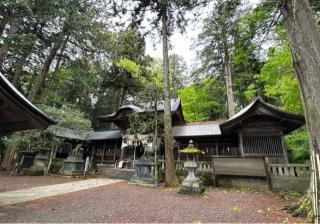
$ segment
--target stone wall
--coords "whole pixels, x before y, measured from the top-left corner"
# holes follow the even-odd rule
[[[36,156],[36,157],[34,160],[33,165],[29,168],[24,168],[23,170],[24,174],[32,176],[43,175],[45,170],[48,165],[49,161],[48,157],[40,156]],[[63,165],[63,160],[65,159],[55,158],[52,160],[51,169],[51,173],[57,173],[62,169]]]
[[[266,190],[270,189],[276,191],[294,191],[302,193],[308,189],[310,181],[310,169],[308,164],[268,164],[266,167],[266,173],[268,174],[268,178],[266,177],[257,177],[224,175],[220,175],[216,176],[216,180],[214,180],[213,175],[213,167],[212,163],[208,162],[198,162],[198,168],[196,173],[203,181],[206,186],[213,186],[215,182],[217,187],[253,187],[262,190]],[[179,180],[183,180],[187,173],[183,167],[183,162],[177,161],[176,165],[176,169]],[[163,163],[160,167],[164,168]]]
[[[271,187],[273,190],[280,191],[296,191],[302,193],[303,193],[307,190],[310,185],[310,168],[308,164],[269,164],[267,168],[268,170],[270,181]]]

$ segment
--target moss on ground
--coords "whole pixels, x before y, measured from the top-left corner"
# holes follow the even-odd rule
[[[292,216],[297,217],[303,217],[307,219],[308,221],[308,222],[312,223],[314,218],[312,202],[312,198],[310,194],[307,193],[300,198],[299,202],[295,205],[286,207],[285,210],[287,210],[288,213],[292,214]]]

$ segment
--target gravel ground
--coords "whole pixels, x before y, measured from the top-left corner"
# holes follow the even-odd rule
[[[292,222],[299,223],[306,221],[300,218],[295,218],[280,210],[286,205],[290,205],[293,201],[282,198],[277,194],[273,193],[251,192],[245,192],[233,189],[227,189],[211,188],[207,190],[204,196],[194,196],[177,194],[175,190],[162,187],[156,188],[147,188],[128,185],[127,181],[110,185],[48,198],[37,200],[30,202],[9,206],[0,207],[0,222],[117,222],[126,223],[130,222],[141,223],[162,222],[160,223],[175,222],[186,222],[190,223],[197,222],[214,222],[269,223],[288,223]]]
[[[6,172],[0,172],[0,192],[1,192],[24,189],[35,187],[44,186],[48,185],[64,183],[80,180],[82,178],[67,178],[63,177],[45,176],[19,176],[21,175],[14,176],[10,176],[10,173]],[[0,219],[1,221],[1,216]]]

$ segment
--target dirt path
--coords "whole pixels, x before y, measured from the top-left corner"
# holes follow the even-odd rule
[[[6,172],[0,172],[0,192],[4,192],[9,191],[24,189],[35,187],[50,185],[55,184],[66,183],[75,181],[82,180],[82,178],[68,178],[64,177],[46,176],[19,176],[21,175],[14,176],[10,176],[10,173]]]
[[[0,206],[11,205],[31,201],[38,199],[42,199],[43,198],[56,196],[83,190],[87,190],[93,188],[112,184],[116,183],[123,182],[123,180],[119,180],[106,178],[98,178],[94,179],[89,179],[76,181],[74,182],[58,184],[51,185],[32,188],[19,190],[9,191],[0,193]]]
[[[174,189],[167,189],[162,187],[154,189],[128,185],[127,182],[123,182],[115,184],[53,197],[46,198],[30,202],[7,206],[0,207],[0,221],[3,222],[137,222],[159,222],[163,223],[172,222],[223,222],[262,223],[305,222],[304,219],[296,218],[292,217],[281,210],[284,206],[292,203],[292,200],[286,200],[282,198],[277,194],[272,193],[250,192],[243,192],[236,190],[228,189],[207,189],[205,196],[194,196],[177,194]]]

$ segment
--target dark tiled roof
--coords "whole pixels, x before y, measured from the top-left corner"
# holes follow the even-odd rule
[[[218,122],[214,122],[208,123],[210,122],[206,122],[200,123],[202,122],[197,122],[195,123],[190,123],[185,125],[179,126],[174,126],[172,132],[173,130],[173,136],[176,137],[182,137],[201,136],[210,136],[221,135],[220,127]]]
[[[57,126],[50,126],[46,131],[55,136],[68,139],[79,140],[86,141],[89,135],[89,133],[88,132],[76,130],[75,129],[71,129]]]
[[[115,112],[114,113],[99,117],[99,120],[102,121],[109,121],[113,119],[119,114],[123,111],[130,110],[131,110],[135,112],[141,113],[145,112],[152,111],[152,103],[142,103],[138,105],[126,105],[122,106]],[[171,99],[171,111],[173,112],[177,111],[179,107],[181,102],[179,98],[175,99]],[[164,101],[162,100],[157,103],[157,111],[159,111],[160,112],[164,110]]]
[[[305,124],[305,120],[304,116],[298,115],[293,113],[287,112],[275,106],[265,102],[265,101],[258,97],[243,109],[227,120],[221,123],[220,126],[221,130],[231,129],[237,125],[243,122],[253,116],[261,116],[263,115],[276,118],[276,119],[280,120],[285,129],[284,130],[285,134],[289,133]]]
[[[89,137],[88,135],[88,140],[92,141],[103,140],[113,140],[120,139],[121,137],[121,130],[116,129],[114,130],[98,131],[90,133]]]

